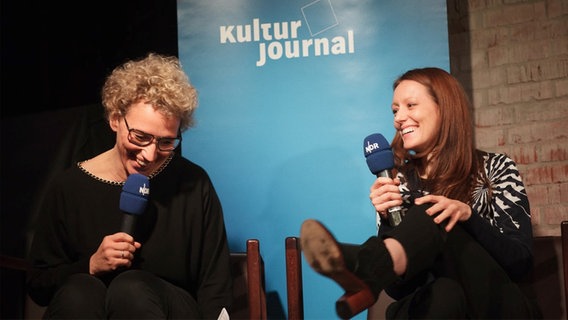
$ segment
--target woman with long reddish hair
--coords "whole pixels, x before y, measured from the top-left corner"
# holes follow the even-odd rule
[[[378,236],[370,237],[362,246],[339,243],[321,222],[311,219],[303,222],[300,235],[302,248],[307,261],[315,270],[337,282],[346,292],[336,303],[337,314],[343,318],[350,318],[374,304],[380,292],[384,290],[396,301],[387,308],[387,319],[432,318],[462,319],[515,318],[529,319],[540,316],[538,310],[523,294],[516,282],[524,277],[532,267],[532,228],[528,198],[515,162],[506,155],[477,150],[474,141],[473,126],[470,114],[471,105],[463,88],[453,76],[440,68],[422,68],[408,71],[394,81],[392,109],[396,134],[391,144],[395,162],[394,179],[379,176],[370,188],[370,199],[380,218]],[[388,208],[402,206],[403,220],[396,226],[389,225],[387,216]]]

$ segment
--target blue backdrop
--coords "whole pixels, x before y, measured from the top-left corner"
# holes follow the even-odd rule
[[[248,238],[259,238],[265,263],[267,291],[276,292],[282,307],[286,308],[284,237],[298,235],[301,222],[309,217],[322,220],[341,241],[359,243],[376,233],[375,212],[368,199],[369,188],[375,178],[370,172],[363,157],[363,138],[372,133],[381,133],[390,140],[394,134],[390,107],[393,80],[406,70],[417,67],[434,66],[449,70],[446,0],[367,0],[179,0],[178,6],[179,55],[184,68],[199,92],[200,105],[196,113],[197,125],[183,135],[183,155],[202,166],[209,172],[223,205],[231,251],[243,251]],[[343,292],[335,283],[312,271],[303,261],[305,318],[310,319],[337,318],[334,308],[335,301]],[[366,312],[357,317],[366,318]]]

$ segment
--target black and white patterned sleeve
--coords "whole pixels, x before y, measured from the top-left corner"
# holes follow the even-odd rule
[[[472,218],[462,224],[499,263],[509,274],[514,279],[522,277],[532,265],[532,228],[529,203],[525,188],[515,162],[506,155],[489,153],[485,155],[484,167],[488,180],[487,184],[480,178],[473,195]]]

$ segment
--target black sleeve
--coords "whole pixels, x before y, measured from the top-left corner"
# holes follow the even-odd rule
[[[27,289],[30,296],[34,302],[41,306],[47,306],[56,290],[59,288],[69,275],[77,273],[88,273],[89,269],[89,257],[84,257],[78,258],[72,257],[66,244],[69,240],[67,230],[69,227],[64,221],[62,215],[65,210],[63,204],[65,201],[62,190],[58,184],[52,184],[52,188],[48,192],[39,215],[28,259],[30,260],[32,268],[27,275]]]
[[[475,201],[472,207],[472,216],[468,221],[462,222],[463,227],[478,241],[505,270],[513,280],[520,280],[532,267],[533,262],[532,245],[532,227],[529,204],[525,189],[519,173],[513,160],[504,155],[491,154],[485,162],[485,168],[490,185],[477,191],[475,196],[481,199],[487,198],[486,201]]]
[[[229,250],[222,208],[219,198],[208,176],[204,173],[206,182],[203,191],[204,232],[203,233],[206,238],[203,243],[205,247],[202,250],[200,280],[198,292],[198,300],[203,312],[204,318],[209,319],[217,319],[223,307],[230,309],[232,294],[232,280],[229,267]]]
[[[498,228],[491,226],[489,222],[474,212],[469,220],[463,223],[464,228],[481,244],[504,269],[513,280],[518,281],[529,271],[532,266],[532,240],[525,235],[519,232],[506,234],[500,232]]]

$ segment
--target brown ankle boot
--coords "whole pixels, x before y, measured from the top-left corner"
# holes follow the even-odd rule
[[[330,232],[319,222],[315,220],[306,220],[302,225],[300,235],[301,247],[307,261],[312,268],[319,273],[334,280],[345,290],[345,294],[336,301],[336,312],[343,319],[348,319],[372,306],[376,301],[380,292],[397,278],[393,271],[393,266],[391,258],[382,241],[376,237],[372,237],[362,246],[357,246],[338,243]],[[360,264],[360,258],[362,254],[368,259],[373,260],[377,259],[382,261],[377,263],[367,264]],[[379,265],[384,266],[378,269]]]
[[[336,311],[341,318],[345,319],[350,318],[368,308],[374,304],[382,290],[400,278],[394,274],[392,259],[381,238],[371,237],[361,246],[338,243],[332,234],[319,222],[315,220],[306,220],[302,225],[300,235],[301,246],[307,261],[315,271],[334,280],[345,290],[345,294],[336,302]],[[382,238],[393,238],[400,242],[404,249],[408,260],[407,268],[403,277],[410,278],[426,268],[431,267],[445,245],[447,235],[443,227],[433,222],[433,218],[429,216],[424,212],[431,204],[415,206],[408,210],[403,220],[399,225],[383,235]]]

